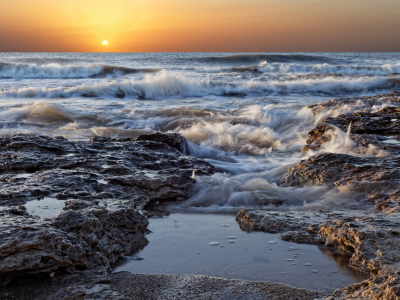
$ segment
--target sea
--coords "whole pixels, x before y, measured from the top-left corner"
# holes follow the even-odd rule
[[[0,136],[7,136],[19,133],[66,137],[71,140],[87,140],[94,135],[123,138],[158,132],[178,132],[190,142],[186,155],[202,158],[215,166],[216,173],[211,176],[194,176],[197,181],[190,198],[174,209],[213,212],[237,211],[241,208],[256,207],[279,209],[329,209],[358,207],[357,199],[351,189],[318,187],[287,187],[282,184],[283,175],[300,161],[318,153],[312,151],[302,154],[301,149],[306,143],[309,131],[326,118],[362,108],[362,101],[356,105],[344,105],[334,110],[326,110],[315,118],[306,106],[325,100],[387,93],[400,89],[400,53],[0,53]],[[377,151],[354,151],[346,133],[337,129],[333,134],[334,138],[319,151],[369,156],[380,155]]]

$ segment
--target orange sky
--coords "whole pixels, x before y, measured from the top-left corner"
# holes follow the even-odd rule
[[[399,27],[400,0],[205,0],[52,0],[0,0],[0,51],[79,52],[209,52],[254,52],[353,51],[400,51]],[[109,40],[109,47],[100,45],[103,40]]]

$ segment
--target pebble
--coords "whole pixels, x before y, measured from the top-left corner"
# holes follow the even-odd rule
[[[293,259],[287,259],[287,261],[293,261]]]
[[[338,273],[340,271],[334,270],[330,271],[333,273]]]
[[[211,246],[215,246],[219,245],[219,242],[210,242],[210,244]]]
[[[230,240],[229,243],[235,243],[235,241],[234,240]]]
[[[223,224],[222,227],[231,227],[227,224]]]
[[[305,263],[304,266],[311,266],[311,264],[309,263]]]
[[[277,244],[277,242],[275,241],[270,241],[269,244]]]
[[[199,252],[197,252],[197,254],[202,254]]]
[[[220,245],[220,247],[224,247],[224,245]]]
[[[236,239],[236,236],[229,236],[229,239]]]
[[[318,273],[318,270],[312,270],[313,273]]]

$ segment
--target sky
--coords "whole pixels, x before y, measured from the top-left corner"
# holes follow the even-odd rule
[[[0,0],[0,52],[339,52],[400,51],[400,0],[195,0],[34,0]],[[108,40],[108,46],[102,46],[102,40]]]

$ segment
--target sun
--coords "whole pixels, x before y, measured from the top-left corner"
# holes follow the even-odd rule
[[[107,46],[108,45],[108,41],[104,40],[102,43],[103,46]]]

